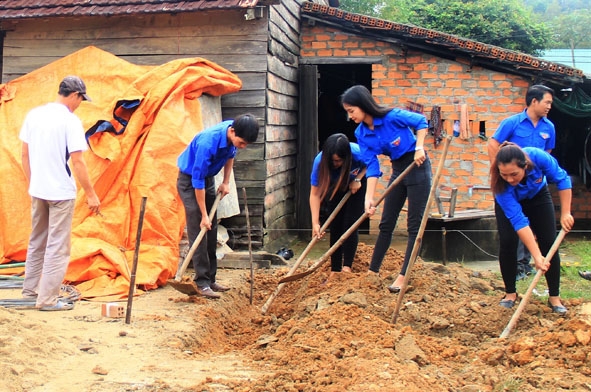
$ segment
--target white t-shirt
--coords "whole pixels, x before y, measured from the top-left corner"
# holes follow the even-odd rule
[[[76,198],[76,183],[68,165],[69,153],[87,150],[87,145],[82,124],[79,118],[64,105],[57,103],[50,103],[33,109],[27,114],[20,132],[20,139],[28,145],[31,176],[29,194],[34,197],[49,201],[71,200]]]

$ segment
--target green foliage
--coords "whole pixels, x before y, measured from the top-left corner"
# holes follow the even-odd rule
[[[591,48],[591,17],[590,13],[591,7],[591,0],[522,0],[525,6],[532,10],[537,20],[550,26],[554,37],[550,43],[550,48]]]
[[[362,8],[362,3],[368,5],[374,16],[402,23],[407,23],[447,33],[514,50],[536,55],[548,47],[551,37],[550,29],[543,23],[536,21],[531,12],[525,8],[519,0],[385,0],[381,1],[373,0],[366,2],[351,0],[344,0],[340,3],[342,8],[358,13]]]
[[[591,12],[585,9],[578,12],[566,14],[562,14],[551,22],[550,23],[553,28],[554,33],[554,38],[552,44],[552,48],[569,48],[574,49],[578,47],[591,47]]]
[[[379,18],[383,18],[382,10],[386,4],[386,0],[339,0],[340,8],[341,8],[350,12],[371,16]]]

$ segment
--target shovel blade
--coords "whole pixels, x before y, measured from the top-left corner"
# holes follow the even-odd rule
[[[196,284],[192,281],[188,281],[183,282],[172,279],[171,279],[166,282],[170,285],[176,290],[184,294],[189,295],[198,295],[199,293]]]

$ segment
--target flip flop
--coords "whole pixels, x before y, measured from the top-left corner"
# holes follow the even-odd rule
[[[63,302],[58,300],[58,301],[55,305],[49,306],[44,306],[39,308],[40,311],[59,311],[72,310],[74,307],[74,303],[70,302]]]
[[[587,280],[591,280],[591,271],[578,271],[578,273],[582,278]]]

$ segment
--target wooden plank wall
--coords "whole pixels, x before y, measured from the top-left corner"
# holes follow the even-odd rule
[[[295,139],[293,105],[288,99],[297,93],[295,67],[290,66],[283,72],[281,61],[268,52],[268,7],[260,19],[245,20],[244,10],[207,11],[198,13],[95,17],[59,18],[11,21],[2,21],[2,28],[5,32],[2,83],[7,82],[85,47],[92,45],[139,65],[159,65],[175,59],[189,57],[202,57],[215,62],[238,75],[244,84],[240,92],[221,97],[223,119],[232,118],[241,113],[250,112],[259,119],[261,131],[257,142],[240,151],[235,162],[235,174],[242,214],[221,223],[240,238],[245,231],[245,222],[242,193],[243,186],[247,191],[253,243],[254,248],[263,246],[263,212],[266,204],[273,208],[277,205],[266,200],[266,185],[267,169],[265,150],[274,158],[283,154],[295,154],[292,148],[285,152],[277,146],[278,140]],[[275,197],[290,198],[286,189],[293,181],[293,164],[273,162],[274,176],[284,177],[279,186],[270,186]],[[277,30],[287,29],[290,41],[286,48],[295,52],[298,40],[296,33],[284,25],[298,20],[292,5],[288,21],[283,21]],[[266,122],[268,116],[273,118],[272,145],[267,147],[264,142],[268,137]],[[272,226],[276,220],[282,221],[284,213],[275,213],[276,207],[271,215],[265,217],[266,223]],[[272,106],[267,110],[266,83],[272,85],[273,92],[268,95]],[[273,77],[267,80],[268,63],[276,70]],[[277,10],[272,9],[272,16],[277,19]],[[274,43],[278,53],[282,44]]]
[[[298,61],[300,49],[300,4],[295,0],[283,0],[280,5],[269,7],[269,43],[267,85],[267,127],[265,137],[265,157],[267,174],[264,219],[266,230],[266,243],[277,243],[283,246],[288,245],[288,238],[296,233],[295,221],[296,163],[297,150],[298,102],[299,89],[298,80]]]

